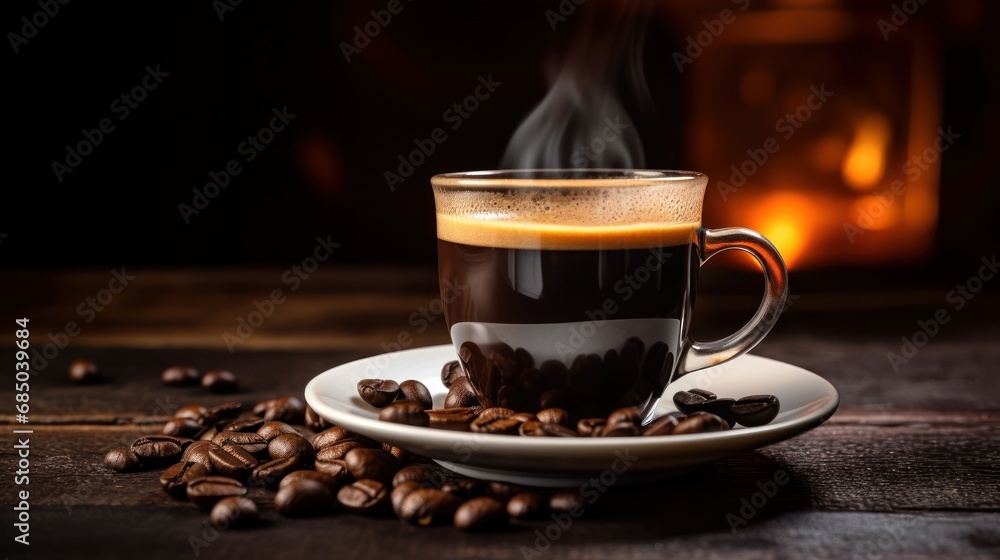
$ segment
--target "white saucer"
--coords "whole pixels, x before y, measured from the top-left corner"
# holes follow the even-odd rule
[[[456,358],[452,345],[441,345],[379,355],[337,366],[313,378],[305,389],[305,399],[316,412],[334,424],[435,460],[440,464],[465,476],[537,486],[565,487],[580,484],[610,468],[617,481],[636,482],[669,477],[728,456],[791,438],[822,423],[836,411],[840,399],[835,388],[816,374],[782,362],[747,354],[730,362],[686,375],[668,386],[657,411],[661,413],[676,410],[670,397],[677,391],[700,386],[722,396],[737,398],[754,394],[774,394],[780,399],[781,411],[775,420],[764,426],[710,433],[654,437],[576,438],[551,438],[469,433],[396,424],[377,420],[378,410],[362,401],[356,389],[357,381],[367,378],[422,381],[431,391],[436,407],[442,407],[446,392],[439,377],[443,364]]]

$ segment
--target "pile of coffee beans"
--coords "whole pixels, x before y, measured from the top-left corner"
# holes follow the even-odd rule
[[[161,381],[167,386],[194,386],[199,385],[213,393],[231,393],[239,390],[239,382],[235,374],[227,370],[219,369],[208,371],[202,374],[196,368],[186,365],[175,365],[167,368],[161,373]]]

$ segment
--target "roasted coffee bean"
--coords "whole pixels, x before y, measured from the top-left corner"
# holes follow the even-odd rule
[[[375,480],[369,479],[361,479],[341,488],[337,494],[337,501],[347,509],[359,513],[375,514],[383,512],[389,503],[389,493],[385,485]]]
[[[304,416],[304,421],[307,428],[316,432],[319,432],[333,426],[329,422],[310,407],[307,404]]]
[[[231,478],[219,476],[207,476],[202,478],[195,479],[188,482],[186,492],[188,500],[203,509],[209,509],[222,499],[231,496],[244,496],[247,491],[246,487],[238,481]]]
[[[403,468],[396,472],[392,479],[392,486],[398,486],[406,482],[416,482],[420,484],[430,483],[432,471],[428,465],[412,465]]]
[[[131,443],[130,449],[141,465],[162,465],[177,462],[183,451],[182,442],[178,437],[163,435],[142,436]]]
[[[245,432],[257,432],[264,425],[264,419],[261,417],[252,417],[238,420],[227,423],[224,427],[221,428],[220,432],[228,431]]]
[[[174,414],[174,418],[188,418],[197,421],[201,424],[201,419],[208,409],[201,405],[186,405],[179,408]]]
[[[362,448],[361,444],[355,440],[344,440],[331,445],[316,452],[315,459],[316,463],[336,460],[342,460],[352,449]]]
[[[350,474],[347,468],[346,463],[343,459],[339,459],[321,460],[318,455],[314,466],[317,471],[328,475],[340,481],[343,481],[350,478]]]
[[[225,370],[213,370],[205,373],[200,382],[204,388],[214,393],[231,393],[239,390],[239,383],[236,377],[232,372]]]
[[[681,414],[670,413],[656,419],[643,429],[642,436],[659,436],[672,434],[678,423],[686,417]]]
[[[429,424],[429,417],[425,411],[424,405],[416,400],[406,399],[402,399],[394,402],[381,410],[378,416],[379,420],[408,425],[427,427]]]
[[[533,421],[537,421],[538,419],[536,415],[531,413],[522,412],[514,415],[513,417],[523,423],[524,422]],[[480,410],[476,412],[478,416],[478,413],[482,411]]]
[[[207,409],[199,420],[202,425],[209,426],[213,426],[219,422],[226,419],[234,419],[238,417],[242,410],[242,404],[234,401],[220,404]]]
[[[251,527],[256,524],[259,519],[259,510],[255,502],[245,497],[232,497],[224,498],[215,504],[210,512],[209,521],[216,530],[241,529]]]
[[[163,425],[163,435],[186,437],[191,437],[196,435],[204,428],[197,421],[189,418],[176,418],[176,416]]]
[[[406,380],[399,384],[400,398],[414,400],[418,402],[423,406],[425,410],[433,408],[433,400],[430,392],[426,386],[419,381],[413,380]]]
[[[446,388],[450,388],[455,380],[465,375],[458,360],[454,361],[448,362],[442,367],[441,374],[441,381]]]
[[[523,436],[560,437],[577,437],[578,433],[574,430],[567,428],[561,424],[549,423],[544,423],[536,420],[526,422],[520,425],[519,430],[519,434]]]
[[[515,495],[528,490],[525,487],[520,485],[510,483],[498,482],[494,481],[489,483],[489,493],[494,497],[504,503],[510,500]]]
[[[322,483],[328,486],[332,492],[336,492],[343,483],[343,476],[338,477],[325,473],[313,470],[296,470],[286,474],[278,483],[278,487],[281,488],[300,479],[311,479]],[[347,472],[345,467],[342,473]]]
[[[601,432],[601,437],[625,437],[639,435],[641,418],[637,407],[631,406],[618,409],[614,411],[609,415],[606,423]]]
[[[183,453],[181,459],[182,462],[196,462],[211,470],[212,466],[209,454],[209,450],[218,448],[220,447],[210,441],[196,441],[186,448]]]
[[[349,430],[341,426],[333,426],[316,435],[313,439],[312,443],[316,451],[320,451],[341,441],[348,440],[357,440]]]
[[[398,515],[400,515],[402,503],[409,494],[422,487],[421,483],[414,481],[406,481],[394,487],[390,494],[390,501],[394,512]]]
[[[91,383],[101,381],[102,377],[95,363],[89,359],[83,358],[79,358],[72,361],[69,365],[67,370],[70,380],[79,383]]]
[[[714,414],[724,419],[731,425],[733,423],[732,408],[736,400],[729,398],[717,398],[714,393],[705,390],[693,388],[687,391],[680,391],[674,394],[673,401],[680,412],[690,415],[692,413],[698,411]]]
[[[578,421],[577,424],[577,430],[580,435],[585,437],[598,436],[606,424],[606,418],[586,418]]]
[[[192,480],[208,476],[210,473],[208,468],[201,464],[196,462],[180,462],[169,467],[161,474],[160,481],[161,485],[166,493],[177,499],[185,499],[187,484]]]
[[[283,397],[275,399],[269,400],[258,403],[254,408],[254,414],[262,416],[265,422],[276,421],[280,421],[292,424],[300,424],[304,421],[305,409],[305,404],[299,399],[295,397]]]
[[[397,469],[397,459],[382,449],[356,448],[346,454],[344,460],[351,475],[356,479],[373,479],[388,485],[391,481]]]
[[[548,510],[547,505],[540,494],[536,492],[521,492],[511,497],[506,506],[506,512],[511,518],[518,519],[537,519],[545,516]]]
[[[408,462],[409,458],[409,453],[405,450],[399,447],[386,444],[382,444],[382,450],[385,451],[395,457],[398,465],[402,466]]]
[[[572,488],[559,491],[552,495],[549,500],[549,508],[552,512],[559,513],[569,513],[575,517],[577,517],[582,514],[588,502],[581,494],[578,488]]]
[[[311,443],[299,434],[282,434],[271,440],[267,445],[267,450],[270,457],[274,459],[293,457],[297,458],[300,463],[307,465],[312,464],[315,458],[315,452]]]
[[[539,405],[542,409],[553,408],[570,408],[572,403],[568,393],[565,391],[558,389],[552,389],[542,393],[539,399]]]
[[[451,480],[441,485],[440,489],[448,493],[456,496],[463,500],[467,500],[473,498],[484,495],[488,492],[488,485],[486,481],[469,478],[462,478]]]
[[[198,385],[200,381],[201,376],[198,370],[189,366],[177,365],[169,367],[162,372],[161,379],[164,384],[174,386],[183,386]]]
[[[569,428],[570,425],[570,418],[569,414],[566,410],[559,408],[548,408],[540,411],[536,414],[537,420],[543,423],[559,424]]]
[[[129,448],[124,446],[112,448],[106,455],[103,460],[104,465],[117,472],[129,472],[139,469],[139,464],[138,460]]]
[[[674,428],[672,434],[675,435],[712,432],[728,430],[731,426],[722,418],[713,414],[696,411],[680,422]]]
[[[240,479],[244,479],[259,463],[257,459],[238,446],[230,446],[224,448],[220,447],[208,450],[208,455],[211,463],[212,471],[222,475]]]
[[[473,432],[484,433],[509,434],[517,434],[521,422],[517,419],[512,417],[517,413],[514,410],[502,407],[491,407],[483,410],[477,418],[471,423],[470,428]]]
[[[305,478],[295,480],[280,488],[275,495],[274,500],[275,510],[281,515],[287,517],[309,517],[323,514],[332,510],[334,501],[330,487],[316,480]]]
[[[407,495],[400,505],[399,517],[405,521],[420,526],[428,526],[452,522],[456,511],[462,502],[459,498],[444,491],[430,488],[418,488]]]
[[[265,439],[254,432],[222,431],[215,436],[212,441],[221,447],[236,446],[255,456],[265,456],[268,449],[268,443]]]
[[[688,392],[702,397],[707,400],[713,400],[719,398],[716,394],[710,391],[703,389],[697,388],[693,388],[688,390]]]
[[[358,382],[357,387],[358,394],[364,401],[370,405],[378,408],[382,408],[396,400],[400,393],[400,386],[395,380],[369,379],[363,379]]]
[[[468,407],[460,407],[456,408],[431,409],[426,411],[429,418],[429,426],[433,428],[454,430],[457,431],[468,431],[470,423],[476,418],[477,414],[474,408]]]
[[[465,531],[478,532],[492,531],[502,529],[508,525],[508,517],[503,505],[494,498],[487,496],[478,496],[464,503],[456,510],[453,519],[454,524],[457,529]]]
[[[454,380],[446,396],[444,404],[444,408],[472,407],[481,405],[471,383],[467,377],[463,376]]]
[[[734,420],[740,424],[749,427],[760,426],[770,423],[778,414],[780,407],[780,403],[777,397],[773,395],[753,395],[740,398],[734,404],[731,409],[731,413]]]
[[[300,470],[303,467],[296,457],[288,457],[275,459],[258,465],[251,473],[251,479],[258,485],[270,489],[275,489],[281,481],[290,473]]]

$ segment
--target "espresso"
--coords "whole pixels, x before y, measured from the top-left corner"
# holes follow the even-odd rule
[[[601,416],[619,407],[643,404],[651,393],[657,398],[674,373],[679,342],[685,336],[699,261],[693,238],[698,224],[633,226],[622,228],[595,228],[464,221],[438,215],[439,277],[445,299],[445,315],[462,365],[484,406],[501,406],[520,411],[535,411],[552,407],[566,408],[576,417]]]

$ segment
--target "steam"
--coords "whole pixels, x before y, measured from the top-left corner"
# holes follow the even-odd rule
[[[641,51],[644,37],[645,19],[634,4],[629,4],[605,28],[597,29],[591,12],[580,15],[589,18],[580,25],[569,46],[568,56],[546,96],[519,126],[507,146],[501,164],[504,169],[579,168],[643,168],[645,164],[644,151],[635,123],[619,100],[618,93],[621,89],[634,96],[642,113],[650,112],[652,104],[643,71]]]

